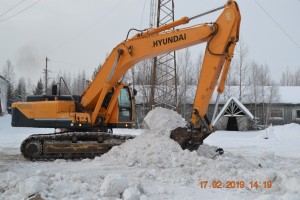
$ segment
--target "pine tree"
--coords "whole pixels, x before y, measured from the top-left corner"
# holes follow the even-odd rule
[[[10,108],[12,103],[13,103],[14,99],[13,89],[13,85],[9,82],[7,90],[7,108],[9,109]]]
[[[42,82],[42,79],[40,78],[34,91],[33,92],[34,95],[42,95],[44,92],[44,86]]]
[[[7,92],[7,106],[8,110],[10,108],[12,103],[16,100],[15,99],[13,91],[14,91],[15,77],[14,66],[12,64],[10,60],[7,60],[5,65],[3,66],[2,70],[2,74],[5,79],[9,82]]]
[[[14,96],[16,101],[25,101],[26,97],[26,86],[24,78],[20,78],[18,82],[17,88],[16,88],[14,92]]]
[[[102,64],[99,65],[99,66],[95,68],[92,76],[92,80],[95,78],[98,72],[102,66]]]

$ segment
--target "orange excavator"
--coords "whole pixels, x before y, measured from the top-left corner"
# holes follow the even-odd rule
[[[21,143],[21,152],[23,156],[31,160],[66,159],[89,158],[104,154],[114,146],[118,145],[134,137],[109,134],[108,130],[115,127],[132,127],[134,120],[134,95],[129,86],[120,81],[127,71],[140,61],[163,54],[206,42],[207,44],[193,107],[193,111],[190,121],[184,129],[180,127],[172,131],[170,137],[179,143],[183,149],[195,150],[201,145],[204,139],[215,130],[206,116],[207,109],[214,90],[219,79],[218,91],[219,95],[223,92],[226,78],[230,65],[236,43],[239,38],[239,29],[241,17],[237,3],[232,0],[228,0],[226,5],[193,17],[185,17],[171,23],[152,29],[141,30],[131,29],[139,32],[131,38],[128,37],[114,48],[92,82],[88,86],[81,96],[61,96],[54,87],[51,95],[32,96],[28,97],[26,102],[12,103],[12,126],[19,127],[59,128],[64,131],[56,133],[31,135]],[[176,28],[180,25],[187,24],[192,20],[218,10],[223,10],[216,21],[212,23],[205,23],[183,28]]]

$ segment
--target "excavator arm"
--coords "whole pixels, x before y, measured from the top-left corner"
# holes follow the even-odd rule
[[[191,119],[186,130],[175,131],[170,135],[175,140],[180,143],[183,148],[196,149],[213,130],[213,127],[207,118],[206,114],[209,103],[222,71],[223,70],[218,89],[219,94],[223,92],[226,78],[230,65],[235,45],[239,38],[239,29],[241,17],[239,11],[238,6],[234,1],[229,0],[225,6],[222,13],[214,23],[206,23],[187,28],[171,30],[170,29],[189,22],[192,18],[185,17],[179,20],[157,28],[144,31],[140,33],[116,46],[107,58],[104,64],[96,76],[94,80],[85,91],[82,96],[81,102],[84,108],[93,111],[91,119],[93,125],[97,121],[99,110],[108,91],[114,86],[118,84],[118,82],[127,71],[137,63],[143,60],[155,57],[162,54],[196,45],[202,43],[207,42],[206,50],[203,62],[195,98],[193,108]],[[198,130],[198,134],[193,133],[196,128],[202,130]]]
[[[183,149],[196,150],[202,144],[204,139],[210,135],[214,130],[209,119],[206,116],[208,106],[218,81],[219,79],[218,92],[218,96],[223,93],[226,79],[230,66],[235,46],[239,38],[239,29],[241,18],[237,4],[235,2],[227,1],[227,6],[214,24],[216,27],[216,31],[208,41],[203,62],[193,107],[191,119],[186,128],[179,127],[171,132],[171,138],[178,142]],[[221,79],[220,77],[221,71],[222,72]]]

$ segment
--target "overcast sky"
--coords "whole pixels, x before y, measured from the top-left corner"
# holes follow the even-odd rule
[[[76,74],[80,70],[85,69],[87,75],[91,75],[95,67],[104,62],[105,58],[112,48],[125,39],[127,33],[130,28],[149,28],[150,6],[150,0],[39,0],[0,0],[0,68],[10,59],[14,66],[17,74],[32,78],[34,83],[42,76],[46,56],[50,59],[49,67],[54,77],[60,70]],[[295,71],[300,68],[300,0],[275,1],[271,0],[239,0],[238,2],[242,18],[240,34],[242,40],[249,48],[249,59],[254,60],[261,64],[268,64],[271,70],[272,80],[279,81],[282,71],[289,67],[290,71]],[[175,18],[178,19],[184,16],[190,17],[225,4],[226,0],[175,0]],[[195,20],[191,23],[212,22],[220,12],[210,17],[206,17]],[[199,54],[206,45],[192,48],[193,55]],[[20,2],[23,2],[18,6],[5,14],[5,12]],[[29,7],[31,7],[16,16],[6,19]]]

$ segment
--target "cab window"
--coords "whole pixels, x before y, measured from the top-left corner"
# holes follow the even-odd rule
[[[118,98],[119,110],[119,122],[130,122],[132,117],[132,106],[131,99],[129,91],[129,88],[126,87],[122,89]]]

